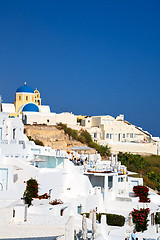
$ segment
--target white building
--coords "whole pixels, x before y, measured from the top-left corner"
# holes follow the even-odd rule
[[[143,179],[139,178],[131,178],[127,176],[127,169],[118,162],[116,157],[112,156],[111,161],[101,161],[91,162],[88,157],[88,164],[80,166],[76,166],[69,160],[66,152],[52,149],[47,147],[38,146],[28,140],[23,133],[23,124],[19,118],[8,118],[8,114],[0,113],[0,120],[1,137],[0,144],[0,222],[1,226],[0,231],[0,239],[11,238],[48,237],[59,236],[59,239],[74,240],[74,232],[79,232],[82,228],[82,217],[79,213],[84,212],[88,212],[93,208],[100,212],[114,213],[123,215],[126,219],[126,223],[124,227],[103,226],[97,223],[97,240],[100,235],[106,240],[109,234],[109,239],[124,239],[132,230],[127,223],[129,213],[135,208],[140,207],[144,207],[144,203],[138,203],[138,198],[133,196],[133,186],[143,184]],[[23,195],[26,185],[26,181],[31,178],[37,179],[39,186],[39,194],[50,193],[51,199],[45,199],[43,200],[35,199],[32,206],[27,209],[21,199]],[[152,216],[157,211],[160,197],[154,193],[151,197],[152,202],[147,205],[151,210]],[[139,233],[139,240],[146,236],[151,238],[157,229],[153,223],[149,225],[149,230],[144,232],[144,234]],[[61,199],[64,203],[55,206],[48,203],[54,199]],[[92,230],[92,221],[88,219],[87,224],[89,230]],[[152,219],[150,214],[149,219]]]
[[[91,135],[94,141],[95,141],[103,145],[107,144],[111,147],[111,151],[114,153],[118,153],[119,151],[123,152],[127,152],[143,154],[158,154],[158,148],[157,143],[154,139],[153,141],[152,135],[138,127],[124,120],[124,115],[120,115],[115,118],[111,116],[107,115],[103,116],[94,116],[85,118],[81,121],[81,125],[87,129],[87,130]]]
[[[59,113],[60,114],[48,112],[33,112],[27,111],[23,112],[22,117],[24,124],[32,124],[30,125],[37,124],[55,125],[57,124],[61,122],[61,123],[66,124],[71,126],[73,125],[74,127],[77,123],[77,119],[75,115],[71,113],[67,112]]]

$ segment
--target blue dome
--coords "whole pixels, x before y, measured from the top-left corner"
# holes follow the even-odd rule
[[[37,105],[32,103],[29,103],[27,104],[23,107],[22,112],[26,111],[29,112],[39,112],[39,109]]]
[[[15,91],[18,92],[23,92],[30,93],[34,93],[34,90],[30,87],[26,85],[20,87]]]

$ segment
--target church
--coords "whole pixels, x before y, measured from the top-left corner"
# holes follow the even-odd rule
[[[13,103],[2,103],[1,106],[1,111],[9,113],[9,116],[12,117],[19,117],[21,116],[23,112],[27,111],[32,112],[42,112],[45,110],[43,109],[48,110],[49,113],[50,111],[50,107],[48,106],[42,106],[41,103],[40,93],[37,89],[35,90],[34,90],[30,87],[25,84],[27,83],[24,83],[24,85],[20,87],[16,90],[15,98],[15,102]]]
[[[15,98],[15,102],[11,103],[1,103],[0,110],[1,112],[5,112],[9,114],[9,117],[14,118],[12,117],[17,117],[21,118],[24,124],[38,124],[55,125],[60,122],[70,125],[76,125],[77,123],[77,117],[73,114],[68,112],[64,112],[59,114],[54,113],[50,111],[50,106],[48,105],[41,105],[41,100],[40,93],[37,89],[33,90],[30,86],[28,86],[25,82],[24,85],[20,87],[16,90]]]

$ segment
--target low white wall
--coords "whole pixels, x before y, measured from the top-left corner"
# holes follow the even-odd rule
[[[4,229],[3,228],[2,226],[5,224],[9,225],[8,224],[12,221],[13,216],[13,212],[12,208],[6,208],[2,207],[4,208],[0,208],[0,227],[1,225],[0,230]],[[0,235],[0,240],[1,238],[1,233]]]
[[[156,143],[142,143],[144,144],[140,143],[108,143],[109,147],[111,148],[111,152],[115,154],[119,152],[127,152],[137,154],[153,154],[157,155],[158,150],[157,145]]]
[[[56,124],[61,122],[65,124],[74,125],[78,124],[77,123],[77,117],[73,114],[68,112],[64,112],[59,114],[53,113],[44,113],[38,112],[40,113],[23,112],[23,119],[25,119],[25,124],[32,124],[36,123],[39,124],[56,125]]]

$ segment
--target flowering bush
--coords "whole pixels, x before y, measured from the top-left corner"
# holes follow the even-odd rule
[[[56,199],[50,202],[49,203],[49,204],[54,205],[63,204],[63,203],[60,199]]]
[[[137,197],[138,195],[139,198],[139,202],[150,202],[150,199],[148,197],[149,188],[144,186],[138,185],[139,186],[135,186],[134,185],[133,190]]]
[[[46,193],[42,194],[44,195],[39,195],[38,198],[41,199],[49,199],[51,197]]]
[[[140,210],[134,209],[131,213],[133,217],[133,221],[135,224],[135,228],[137,232],[148,230],[147,229],[148,224],[146,223],[150,220],[147,220],[149,212],[150,212],[150,209],[148,208],[144,209],[146,208],[140,208]]]
[[[32,203],[33,198],[37,198],[38,196],[38,184],[36,180],[32,178],[30,179],[25,183],[27,183],[25,192],[24,193],[23,197],[25,201],[26,205],[27,203],[29,207]]]

